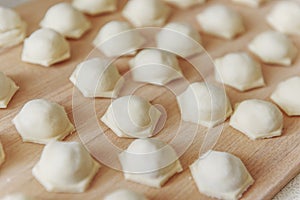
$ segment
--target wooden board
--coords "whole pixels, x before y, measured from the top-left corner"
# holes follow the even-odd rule
[[[31,176],[31,169],[38,160],[44,145],[23,143],[11,122],[12,118],[18,113],[23,105],[29,100],[37,98],[45,98],[60,103],[65,107],[72,120],[72,98],[73,86],[68,79],[76,65],[85,59],[88,54],[93,48],[91,43],[101,26],[112,19],[121,19],[120,12],[114,14],[89,17],[93,25],[93,29],[80,40],[71,40],[72,58],[68,61],[56,65],[50,68],[45,68],[21,62],[20,57],[22,49],[21,45],[1,52],[0,57],[1,64],[0,69],[16,81],[20,88],[7,109],[0,110],[0,139],[3,143],[6,154],[6,161],[0,170],[0,196],[14,192],[23,192],[41,199],[100,199],[106,194],[118,188],[129,188],[144,193],[151,199],[209,199],[199,193],[192,179],[188,167],[197,157],[206,129],[201,127],[192,145],[180,158],[185,170],[180,174],[175,176],[161,189],[154,189],[124,180],[121,172],[102,165],[102,167],[87,191],[81,194],[61,194],[49,193]],[[241,158],[254,178],[256,183],[244,194],[243,198],[248,200],[261,199],[270,199],[300,171],[300,133],[300,117],[289,117],[285,115],[283,136],[271,139],[252,141],[237,131],[225,124],[225,128],[215,148],[217,150],[230,152]],[[213,58],[219,57],[228,52],[243,50],[247,50],[247,44],[257,33],[270,29],[263,18],[275,1],[265,5],[258,9],[250,8],[234,4],[229,0],[211,0],[204,6],[194,7],[186,12],[174,8],[170,21],[183,21],[191,23],[200,30],[194,16],[208,6],[217,3],[225,4],[238,10],[242,13],[247,27],[247,32],[233,41],[227,41],[202,34],[205,47]],[[159,133],[157,137],[167,142],[174,138],[180,122],[180,113],[174,95],[165,88],[147,85],[137,90],[136,94],[144,97],[155,103],[163,105],[167,111],[168,117],[164,130]],[[234,104],[248,98],[256,98],[268,100],[277,83],[289,77],[300,74],[300,56],[292,67],[283,67],[263,65],[263,72],[267,86],[262,88],[242,93],[228,87],[226,89],[233,105]],[[35,0],[16,9],[28,23],[28,34],[35,30],[48,7],[60,1],[56,0]],[[99,121],[99,126],[103,128],[107,137],[116,145],[123,148],[132,140],[116,138],[106,126]],[[195,70],[186,62],[182,59],[180,62],[185,75],[189,81],[201,80],[201,77],[195,76]],[[111,101],[106,99],[97,99],[95,105],[98,120],[102,115]],[[124,58],[117,62],[117,66],[123,75],[128,69],[127,63],[128,59]],[[82,137],[86,141],[90,140],[89,145],[94,148],[100,145],[97,139],[86,135]],[[290,36],[296,45],[300,48],[300,37]],[[78,134],[73,134],[67,138],[68,141],[75,140],[79,141]],[[192,126],[185,126],[181,127],[185,134],[191,130]],[[209,70],[205,73],[209,79],[213,79],[213,72]],[[119,12],[126,2],[120,0]],[[204,66],[211,63],[203,63]],[[109,156],[109,152],[104,152]],[[73,109],[81,109],[77,107]]]

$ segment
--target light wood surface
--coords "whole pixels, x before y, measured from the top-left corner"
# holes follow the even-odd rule
[[[106,194],[118,188],[128,188],[143,193],[151,199],[209,199],[203,195],[199,193],[188,169],[189,165],[197,158],[206,129],[201,126],[192,144],[180,159],[185,170],[171,179],[162,189],[156,189],[130,182],[124,180],[121,172],[103,165],[88,190],[81,194],[61,194],[49,193],[31,176],[31,169],[38,160],[44,145],[23,143],[11,122],[12,118],[16,115],[27,101],[37,98],[45,98],[62,104],[67,110],[69,116],[73,121],[72,110],[72,102],[73,86],[68,79],[77,64],[83,61],[93,48],[91,43],[101,26],[112,19],[121,19],[120,13],[89,17],[93,25],[93,29],[86,34],[79,40],[70,40],[72,51],[72,57],[69,61],[63,62],[52,67],[46,68],[21,62],[20,57],[22,49],[22,45],[0,52],[0,70],[7,74],[19,85],[20,89],[9,104],[8,109],[0,109],[0,139],[3,144],[6,155],[6,160],[0,171],[0,196],[14,192],[22,192],[41,199],[101,199]],[[281,137],[270,139],[252,141],[242,134],[225,124],[225,128],[214,149],[229,152],[241,158],[255,180],[255,184],[244,194],[243,199],[251,200],[258,199],[270,199],[291,179],[300,172],[300,117],[288,117],[284,114],[284,131]],[[244,18],[248,32],[231,41],[223,40],[202,34],[205,48],[214,59],[229,52],[243,50],[247,51],[247,44],[255,35],[270,28],[263,19],[265,15],[276,1],[267,4],[258,9],[237,5],[228,0],[211,0],[204,6],[199,6],[186,11],[173,9],[173,13],[169,21],[182,21],[189,22],[200,30],[194,16],[208,6],[217,3],[222,3],[240,11]],[[167,88],[146,85],[137,90],[135,94],[145,97],[155,104],[162,104],[167,111],[168,118],[164,129],[156,137],[167,142],[171,141],[180,125],[180,115],[175,97]],[[242,93],[228,87],[225,88],[233,105],[245,99],[254,98],[270,100],[269,96],[279,82],[291,76],[300,74],[300,56],[292,67],[284,67],[263,65],[263,72],[266,83],[266,87]],[[58,2],[60,0],[35,0],[16,9],[27,22],[29,34],[38,28],[38,24],[48,7]],[[116,138],[108,128],[99,120],[99,125],[104,131],[108,139],[117,146],[124,148],[132,140]],[[185,60],[180,60],[184,74],[189,81],[202,80]],[[110,102],[110,99],[96,99],[95,104],[96,113],[98,119],[102,116]],[[87,142],[91,149],[99,147],[99,136],[96,137],[92,134],[82,135],[82,139]],[[128,72],[127,58],[117,61],[117,66],[122,74]],[[188,134],[196,127],[184,123],[180,128],[181,134]],[[300,48],[300,37],[290,36],[296,45]],[[208,70],[204,73],[208,79],[213,79],[213,71]],[[66,140],[80,140],[76,133],[69,136]],[[125,2],[120,0],[119,11],[121,10]],[[111,152],[101,152],[109,157]],[[80,110],[84,105],[73,108]],[[203,63],[203,66],[208,66],[212,63]],[[81,116],[86,117],[87,125],[90,116]],[[76,128],[89,128],[88,126],[84,126]],[[182,145],[177,148],[184,148]],[[65,170],[69,170],[67,165]]]

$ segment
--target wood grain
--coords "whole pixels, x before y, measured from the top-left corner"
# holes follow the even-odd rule
[[[72,97],[74,88],[68,79],[77,64],[83,61],[93,48],[91,43],[101,26],[112,19],[123,19],[118,11],[117,13],[95,17],[89,17],[93,25],[93,29],[86,34],[79,40],[70,40],[72,51],[72,57],[69,61],[63,62],[52,67],[46,68],[21,62],[20,57],[22,45],[2,51],[0,55],[1,64],[0,70],[10,76],[19,85],[20,89],[10,103],[8,108],[0,110],[0,139],[3,143],[6,154],[6,161],[0,171],[0,196],[14,192],[22,192],[41,199],[100,199],[106,194],[118,188],[128,188],[144,193],[151,199],[210,199],[199,193],[192,179],[188,166],[197,158],[206,130],[200,126],[192,144],[180,158],[185,171],[175,176],[161,189],[155,189],[134,183],[125,181],[120,171],[103,166],[86,192],[81,194],[61,194],[49,193],[31,176],[31,169],[38,160],[43,146],[29,143],[23,143],[11,122],[13,118],[27,101],[37,98],[45,98],[60,103],[65,107],[72,120]],[[300,172],[300,133],[300,117],[288,117],[284,114],[284,131],[282,136],[277,138],[254,141],[250,141],[247,137],[225,124],[225,128],[215,148],[217,150],[230,152],[241,158],[254,178],[256,183],[244,194],[243,198],[248,200],[261,199],[270,199],[291,179]],[[230,52],[243,50],[247,51],[247,44],[257,33],[270,29],[263,18],[276,1],[271,2],[257,9],[234,4],[229,0],[211,0],[204,6],[194,7],[187,12],[173,8],[173,13],[169,21],[182,21],[192,23],[201,33],[201,28],[196,24],[195,15],[208,6],[217,3],[221,3],[240,11],[244,18],[248,32],[231,41],[223,40],[202,34],[205,48],[212,57],[216,58]],[[163,105],[167,111],[168,118],[164,129],[156,137],[168,142],[172,141],[179,129],[179,134],[189,134],[195,127],[190,124],[180,124],[180,113],[175,97],[167,88],[147,85],[137,90],[136,94],[147,98],[153,103]],[[228,87],[226,89],[233,104],[249,98],[254,98],[270,100],[269,96],[279,82],[291,76],[300,74],[300,58],[298,57],[294,65],[290,67],[263,65],[263,73],[267,84],[266,87],[242,93]],[[38,28],[38,24],[48,7],[60,1],[56,0],[35,0],[16,9],[28,23],[28,35]],[[118,138],[102,123],[98,120],[99,124],[106,136],[112,143],[121,148],[125,148],[131,140]],[[180,60],[181,66],[188,81],[202,80],[185,60]],[[102,116],[111,101],[106,99],[95,99],[95,108],[98,119]],[[96,148],[101,145],[99,137],[92,134],[83,135],[82,139],[88,142],[89,147]],[[121,74],[128,72],[127,57],[116,62]],[[81,141],[76,133],[67,137],[68,141],[74,140]],[[296,45],[300,48],[300,37],[290,36]],[[213,71],[207,70],[205,74],[207,79],[213,80]],[[120,12],[126,1],[121,0],[119,7]],[[74,107],[74,109],[82,109],[85,105]],[[109,157],[111,152],[101,152]],[[212,63],[202,63],[205,67]],[[87,126],[89,120],[87,115]]]

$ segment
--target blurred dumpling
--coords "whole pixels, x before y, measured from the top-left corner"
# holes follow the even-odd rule
[[[2,72],[0,72],[0,108],[6,108],[8,104],[16,92],[19,88],[15,83],[13,80],[8,77]]]
[[[202,4],[206,2],[206,0],[165,0],[166,2],[171,4],[177,7],[184,9],[190,8],[190,7]]]
[[[270,0],[233,0],[231,1],[235,2],[249,6],[254,7],[258,7],[263,3],[268,1]]]
[[[116,10],[118,1],[116,0],[73,0],[72,5],[73,7],[82,12],[91,15],[97,15],[99,14],[111,12]]]
[[[5,153],[3,149],[2,143],[0,141],[0,166],[4,163],[5,159]]]
[[[35,200],[35,198],[33,198],[27,195],[20,193],[14,193],[16,194],[11,194],[7,195],[0,199],[3,200]]]
[[[119,199],[126,200],[147,200],[147,198],[143,195],[127,189],[119,189],[109,194],[104,197],[104,200],[121,200]]]

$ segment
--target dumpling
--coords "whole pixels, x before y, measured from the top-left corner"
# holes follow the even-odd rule
[[[21,193],[17,193],[13,194],[7,195],[0,199],[3,200],[35,200],[35,199],[31,197]]]
[[[263,86],[265,85],[260,63],[257,62],[253,59],[245,52],[239,52],[235,53],[229,53],[222,57],[215,60],[215,77],[218,82],[223,83],[241,91],[245,91],[251,89]]]
[[[93,45],[97,48],[101,50],[106,56],[111,57],[126,55],[131,54],[135,54],[137,49],[138,49],[142,46],[144,42],[144,38],[141,36],[137,30],[133,30],[133,28],[129,23],[120,21],[110,21],[102,27],[93,42]]]
[[[111,12],[116,10],[117,8],[117,0],[73,0],[72,5],[73,7],[82,12],[91,15],[97,15],[99,14]]]
[[[72,5],[68,3],[64,2],[55,5],[49,8],[44,17],[40,23],[40,26],[44,28],[49,28],[54,30],[59,33],[68,38],[77,39],[81,37],[86,31],[90,29],[91,25],[91,24],[83,14],[79,11],[72,7]]]
[[[184,92],[177,97],[177,101],[179,104],[181,115],[182,120],[202,125],[208,127],[213,127],[223,122],[231,115],[232,111],[230,101],[226,94],[224,90],[214,85],[208,83],[202,82],[195,82],[190,85]]]
[[[147,198],[143,195],[127,189],[119,189],[109,194],[104,197],[104,200],[121,200],[119,199],[126,200],[147,200]]]
[[[27,25],[15,11],[11,9],[3,7],[0,6],[0,48],[10,47],[22,43],[26,35],[26,29]]]
[[[153,137],[154,131],[161,116],[161,112],[154,106],[150,103],[144,99],[140,97],[132,95],[124,96],[117,99],[111,103],[103,117],[101,119],[117,136],[122,137],[138,138]]]
[[[287,115],[292,116],[299,116],[300,114],[300,100],[299,102],[300,96],[300,92],[299,94],[300,88],[300,76],[294,76],[278,84],[278,85],[274,92],[272,93],[271,98]]]
[[[66,60],[70,57],[70,47],[68,43],[63,36],[51,29],[44,29],[44,28],[36,31],[31,34],[24,42],[23,50],[22,55],[22,61],[41,65],[47,67],[59,62]]]
[[[78,142],[66,142],[50,141],[44,148],[40,159],[37,164],[33,167],[32,172],[33,176],[41,183],[48,192],[80,193],[85,191],[96,174],[99,170],[100,166],[90,155],[86,149]]]
[[[0,108],[7,108],[7,106],[10,101],[16,92],[19,88],[12,79],[11,79],[1,72],[0,73]]]
[[[245,31],[243,20],[239,13],[238,13],[234,10],[228,7],[221,5],[213,5],[204,10],[203,12],[198,15],[197,14],[197,19],[204,32],[215,36],[227,39],[232,39]]]
[[[233,0],[231,1],[235,2],[249,6],[254,7],[258,7],[263,3],[268,1],[270,0]]]
[[[296,47],[290,39],[285,35],[281,33],[273,31],[267,31],[260,34],[253,39],[250,43],[248,47],[249,47],[250,51],[260,58],[264,63],[273,64],[278,64],[286,66],[290,66],[296,57],[298,51]]]
[[[12,121],[22,138],[24,142],[31,142],[36,143],[45,144],[52,140],[61,140],[74,131],[74,127],[71,123],[63,107],[56,103],[47,100],[41,99],[35,99],[26,103],[21,110]]]
[[[5,159],[5,155],[2,144],[1,143],[0,141],[0,166],[4,163]]]
[[[108,63],[108,60],[97,58],[93,58],[79,64],[71,75],[70,80],[81,92],[85,97],[96,97],[113,98],[117,97],[118,94],[122,86],[123,86],[124,80],[119,73],[115,65]]]
[[[193,163],[190,167],[191,172],[195,182],[200,192],[210,197],[227,200],[235,200],[239,199],[246,190],[252,185],[254,181],[242,161],[237,157],[229,153],[225,152],[213,151],[209,151]]]
[[[144,49],[137,54],[134,58],[129,61],[129,63],[133,80],[140,82],[144,82],[157,85],[164,85],[171,81],[182,77],[183,76],[177,59],[175,55],[167,52],[156,49]]]
[[[155,139],[151,139],[137,139],[132,142],[127,149],[121,153],[119,157],[124,173],[125,179],[152,187],[160,188],[162,186],[167,182],[169,178],[183,170],[177,155],[174,149],[169,145],[159,140]]]
[[[170,14],[171,9],[160,0],[131,0],[129,1],[128,1],[124,8],[122,12],[123,16],[136,27],[158,26],[163,26]]]
[[[169,51],[178,55],[178,56],[185,57],[191,56],[195,54],[200,53],[203,51],[203,47],[201,45],[201,37],[197,30],[195,28],[188,24],[176,22],[173,22],[168,24],[157,34],[156,39],[156,43],[158,48],[164,50]]]
[[[207,1],[205,0],[164,0],[167,2],[173,5],[183,9],[186,9],[190,7],[205,3]]]
[[[281,112],[275,105],[270,102],[265,101],[256,99],[252,99],[250,100],[246,100],[237,105],[235,111],[230,119],[230,126],[240,131],[246,135],[253,140],[263,138],[270,138],[276,136],[280,136],[282,132],[283,126],[283,116]]]
[[[282,2],[278,2],[267,16],[267,20],[270,25],[276,30],[286,34],[291,34],[300,35],[300,4],[290,1],[280,1]]]

